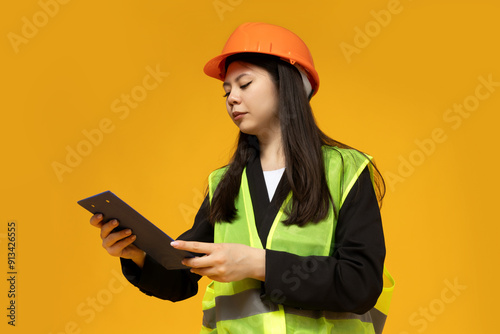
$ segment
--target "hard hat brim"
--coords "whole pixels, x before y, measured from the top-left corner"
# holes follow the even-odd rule
[[[217,56],[209,60],[205,65],[203,70],[205,74],[216,79],[224,81],[225,77],[225,62],[228,57],[237,54],[244,53],[242,52],[229,52]],[[310,76],[315,84],[312,88],[313,88],[313,94],[314,96],[319,85],[319,77],[318,73],[314,70],[308,69],[301,67],[301,69],[306,71],[308,76]],[[298,63],[298,64],[302,63],[301,59],[290,59],[286,57],[279,57],[283,60],[291,64]],[[250,51],[246,53],[268,54],[276,56],[280,56],[276,54],[270,54],[266,52],[260,52]]]
[[[220,80],[224,80],[225,76],[225,62],[226,58],[232,55],[237,54],[242,52],[230,52],[228,53],[222,54],[215,57],[211,59],[205,64],[204,69],[204,73],[209,76]]]

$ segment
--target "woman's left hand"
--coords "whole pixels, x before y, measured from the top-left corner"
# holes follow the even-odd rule
[[[192,268],[191,272],[208,277],[213,280],[221,282],[231,282],[240,280],[246,278],[252,278],[263,281],[265,280],[265,250],[251,247],[243,244],[223,243],[212,243],[196,242],[176,240],[170,244],[175,248],[196,253],[203,253],[207,255],[201,257],[187,258],[183,260],[183,264]]]

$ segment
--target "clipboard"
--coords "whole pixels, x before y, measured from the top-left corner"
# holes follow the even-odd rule
[[[173,248],[170,244],[174,239],[169,236],[109,190],[101,193],[81,200],[76,203],[94,214],[100,212],[103,216],[103,221],[106,222],[113,219],[118,219],[119,225],[113,230],[131,229],[132,233],[136,235],[136,240],[132,243],[145,252],[167,269],[189,269],[190,267],[185,266],[180,262],[187,257],[194,257],[195,255],[189,252]]]

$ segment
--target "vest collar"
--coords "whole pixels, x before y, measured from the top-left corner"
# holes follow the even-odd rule
[[[284,173],[279,183],[274,196],[270,202],[269,200],[263,172],[260,159],[260,153],[257,149],[255,153],[247,164],[246,170],[249,190],[254,214],[256,227],[261,241],[263,245],[266,245],[267,238],[275,218],[279,211],[290,190],[290,186]]]

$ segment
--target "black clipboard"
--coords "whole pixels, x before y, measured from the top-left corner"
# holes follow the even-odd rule
[[[132,243],[144,251],[159,263],[167,269],[188,269],[189,267],[182,265],[181,260],[188,257],[194,257],[195,255],[189,252],[173,248],[169,243],[174,240],[109,190],[81,200],[77,203],[92,213],[101,213],[103,216],[103,221],[106,222],[112,219],[117,219],[120,225],[114,230],[131,229],[133,234],[138,238]]]

